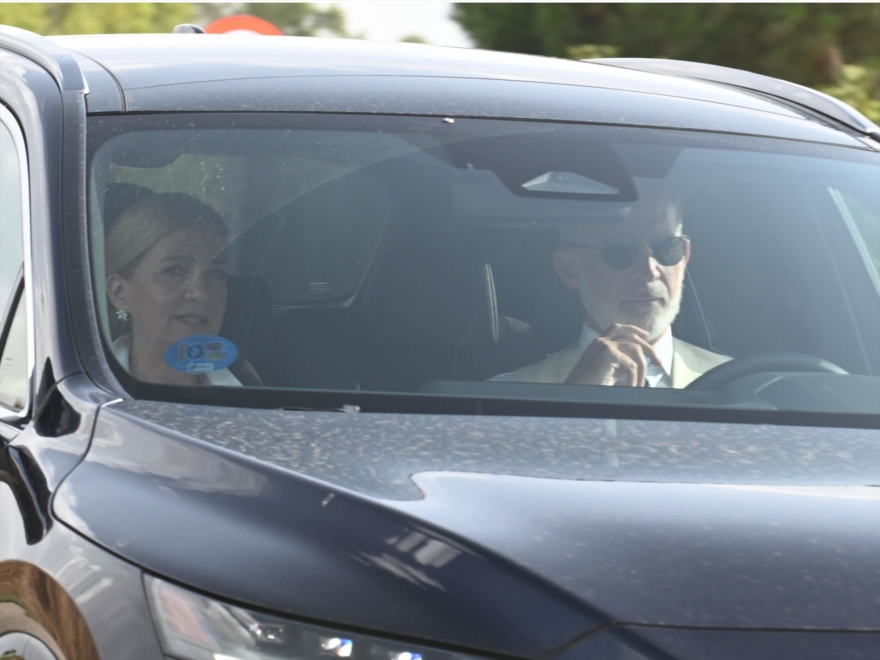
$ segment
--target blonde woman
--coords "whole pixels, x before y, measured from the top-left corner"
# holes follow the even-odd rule
[[[219,214],[193,196],[180,193],[145,193],[119,214],[106,235],[105,252],[107,270],[106,291],[122,333],[111,345],[118,362],[134,377],[145,382],[172,385],[213,385],[234,386],[259,384],[259,379],[249,364],[240,358],[230,367],[202,374],[190,373],[173,368],[165,359],[167,348],[180,340],[193,335],[218,335],[226,308],[228,264],[225,251],[229,231]]]

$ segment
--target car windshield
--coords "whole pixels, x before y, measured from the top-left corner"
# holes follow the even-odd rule
[[[880,401],[880,156],[866,149],[682,130],[440,117],[209,113],[90,117],[90,225],[94,287],[108,358],[121,383],[144,396],[209,402],[317,408],[315,393],[357,402],[367,393],[383,393],[388,401],[466,400],[524,402],[620,405],[656,409],[769,410],[878,414]]]

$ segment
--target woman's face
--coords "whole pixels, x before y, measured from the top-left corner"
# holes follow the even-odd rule
[[[117,309],[125,309],[130,315],[133,341],[132,350],[139,353],[162,354],[173,343],[188,336],[200,334],[218,335],[226,307],[228,266],[225,253],[225,239],[220,233],[205,227],[188,227],[174,232],[158,242],[146,252],[128,278],[115,274],[108,276],[107,288],[111,301]]]

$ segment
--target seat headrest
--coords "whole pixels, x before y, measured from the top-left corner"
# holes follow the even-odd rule
[[[402,346],[473,348],[494,346],[499,340],[499,326],[496,296],[491,267],[483,261],[443,252],[401,246],[388,251],[372,277],[364,296],[364,302],[376,340],[384,344],[396,344]]]
[[[532,316],[528,352],[532,359],[541,359],[551,353],[561,350],[578,339],[584,322],[584,314],[578,294],[564,285],[552,267],[548,267],[544,274]]]

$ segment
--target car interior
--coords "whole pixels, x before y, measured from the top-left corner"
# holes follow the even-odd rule
[[[112,156],[111,175],[103,177],[98,218],[106,225],[144,190],[188,192],[217,208],[232,226],[227,308],[220,334],[233,341],[268,387],[399,392],[437,391],[435,383],[480,382],[535,362],[577,340],[583,321],[579,300],[556,276],[550,259],[558,244],[559,227],[577,209],[579,221],[604,222],[635,193],[634,177],[667,178],[679,191],[687,235],[692,237],[693,255],[687,271],[681,311],[672,328],[675,337],[734,358],[781,351],[821,357],[855,374],[870,374],[858,329],[836,262],[825,239],[828,219],[823,217],[821,190],[808,176],[798,178],[768,162],[747,167],[710,149],[591,140],[587,158],[571,147],[573,134],[536,132],[424,145],[410,135],[404,148],[346,163],[342,138],[319,153],[235,153],[237,142],[193,141],[188,152],[134,160],[131,150]],[[592,188],[547,189],[541,173],[573,173]],[[585,198],[601,211],[583,215]]]

